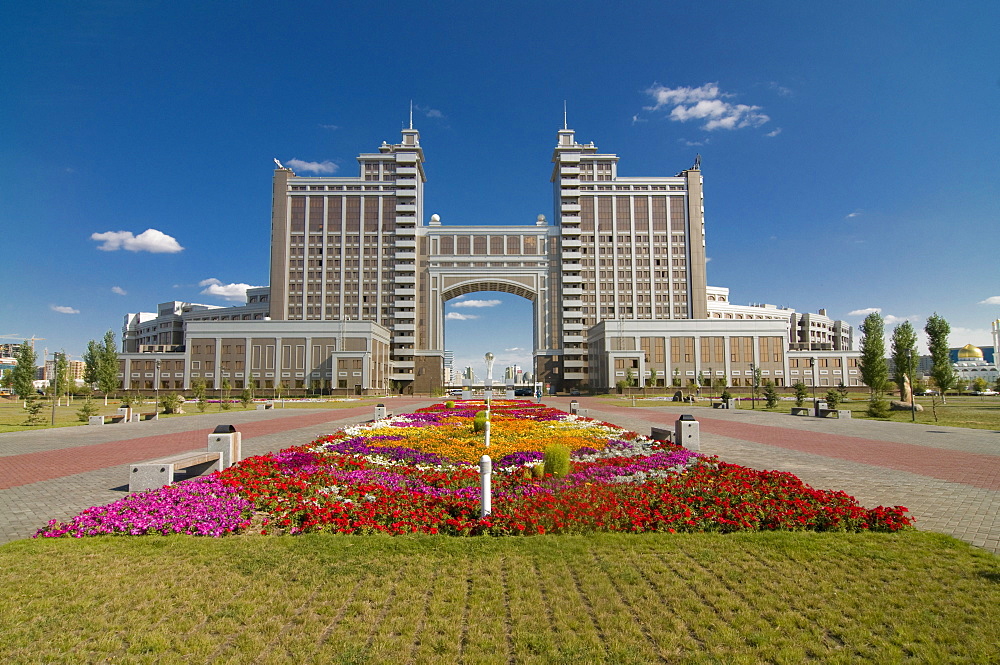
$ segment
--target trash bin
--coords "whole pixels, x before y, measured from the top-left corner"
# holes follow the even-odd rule
[[[225,469],[235,464],[241,460],[241,433],[237,431],[233,425],[218,425],[213,432],[208,435],[208,450],[212,452],[221,452],[222,456],[220,468]]]
[[[576,400],[572,400],[569,405],[569,413],[573,415],[577,415],[579,408],[579,402]]]
[[[682,446],[689,450],[696,451],[700,450],[700,426],[693,416],[688,414],[683,414],[675,423],[674,443]]]

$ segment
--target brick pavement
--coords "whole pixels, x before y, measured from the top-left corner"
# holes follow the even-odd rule
[[[835,420],[795,417],[749,410],[726,411],[674,405],[633,408],[627,402],[585,397],[574,399],[593,416],[645,434],[654,425],[672,425],[680,413],[692,413],[700,422],[702,452],[754,468],[787,470],[817,488],[845,490],[866,506],[903,505],[909,508],[919,528],[948,534],[1000,554],[1000,432],[857,420]],[[88,427],[0,435],[0,543],[28,536],[50,519],[65,519],[90,506],[108,503],[124,496],[127,490],[127,464],[205,446],[207,435],[216,424],[233,423],[243,434],[243,456],[277,450],[371,417],[372,404],[344,409],[217,413],[122,426]],[[430,402],[412,398],[394,398],[386,403],[398,413]],[[570,398],[546,398],[545,403],[568,410]]]

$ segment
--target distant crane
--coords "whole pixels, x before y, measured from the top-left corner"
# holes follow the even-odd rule
[[[30,340],[32,345],[32,349],[34,349],[34,342],[37,341],[44,340],[47,338],[40,338],[33,336],[29,338],[23,336],[17,335],[0,335],[0,339],[17,339],[26,341]]]

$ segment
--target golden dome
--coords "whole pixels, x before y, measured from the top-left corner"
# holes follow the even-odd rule
[[[958,350],[958,359],[983,359],[983,353],[981,349],[971,344],[968,344]]]

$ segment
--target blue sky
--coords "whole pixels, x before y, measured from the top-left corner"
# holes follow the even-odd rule
[[[245,285],[267,284],[271,158],[343,174],[356,174],[355,155],[397,140],[411,100],[427,161],[426,214],[439,213],[445,224],[530,224],[540,212],[551,218],[550,160],[565,103],[578,139],[619,155],[621,175],[674,175],[702,154],[710,284],[730,287],[733,303],[767,302],[859,323],[868,309],[879,308],[890,324],[940,313],[953,325],[952,345],[991,343],[988,324],[1000,315],[996,239],[1000,178],[1000,39],[1000,3],[858,2],[508,2],[504,3],[164,2],[79,0],[72,2],[5,3],[0,16],[6,29],[0,68],[0,215],[5,240],[0,335],[46,338],[37,345],[78,355],[109,328],[119,333],[123,315],[174,299],[224,305]],[[492,306],[450,308],[447,336],[459,364],[478,363],[487,349],[498,355],[497,365],[528,361],[531,303],[506,294],[483,293],[465,300],[500,301]]]

